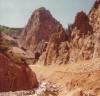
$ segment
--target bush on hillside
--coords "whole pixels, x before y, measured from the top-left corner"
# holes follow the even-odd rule
[[[14,34],[19,35],[22,29],[23,28],[11,28],[3,26],[0,25],[0,28],[1,32],[2,32],[10,36],[14,35],[16,35]]]
[[[9,46],[6,45],[3,41],[2,34],[1,33],[1,29],[0,31],[0,53],[3,53],[9,50]]]

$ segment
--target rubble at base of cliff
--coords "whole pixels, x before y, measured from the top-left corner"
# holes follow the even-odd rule
[[[55,84],[53,84],[50,82],[44,82],[40,84],[39,88],[32,90],[33,89],[20,91],[12,92],[13,91],[8,92],[4,92],[0,93],[0,96],[58,96],[58,93],[61,88],[60,84],[59,86]]]

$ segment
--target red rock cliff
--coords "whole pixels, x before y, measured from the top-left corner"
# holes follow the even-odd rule
[[[22,46],[33,51],[34,51],[39,43],[39,42],[43,40],[43,41],[48,42],[49,40],[49,39],[53,33],[57,33],[57,29],[56,28],[59,24],[61,27],[61,25],[57,20],[53,18],[49,11],[42,7],[43,8],[40,8],[33,12],[32,16],[31,17],[28,22],[28,23],[24,29],[22,33],[21,38],[22,38],[21,41]]]
[[[31,69],[25,64],[16,64],[12,62],[9,58],[2,54],[0,54],[0,92],[16,91],[21,90],[25,90],[33,88],[38,86],[38,84],[35,73],[31,71]]]

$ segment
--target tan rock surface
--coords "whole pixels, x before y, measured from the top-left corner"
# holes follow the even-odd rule
[[[79,96],[88,96],[89,93],[90,95],[91,96],[98,96],[100,95],[99,91],[100,92],[100,63],[99,64],[100,59],[99,58],[97,59],[93,59],[89,60],[82,62],[84,61],[79,61],[79,62],[66,65],[52,65],[46,66],[40,65],[42,66],[38,65],[32,65],[30,66],[32,69],[33,70],[37,73],[37,78],[43,82],[50,82],[55,84],[61,86],[61,89],[59,86],[59,94],[61,94],[57,96],[64,96],[68,95],[69,96],[73,96],[74,92],[76,93],[74,94],[80,94]],[[80,89],[78,92],[77,89]],[[82,92],[83,95],[81,95],[81,92]]]

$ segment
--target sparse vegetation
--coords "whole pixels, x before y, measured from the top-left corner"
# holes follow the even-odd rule
[[[72,24],[69,24],[67,30],[66,28],[66,33],[69,41],[72,31]]]
[[[10,48],[10,46],[4,42],[4,39],[3,41],[1,30],[0,31],[0,53],[3,53],[4,54],[14,62],[17,63],[26,63],[26,58],[20,54],[9,53],[8,51]]]
[[[2,34],[1,33],[1,29],[0,31],[0,53],[3,53],[9,50],[9,46],[6,45],[3,41]]]
[[[19,35],[22,29],[23,28],[11,28],[0,25],[0,31],[5,33],[6,34],[10,36],[15,35]]]

